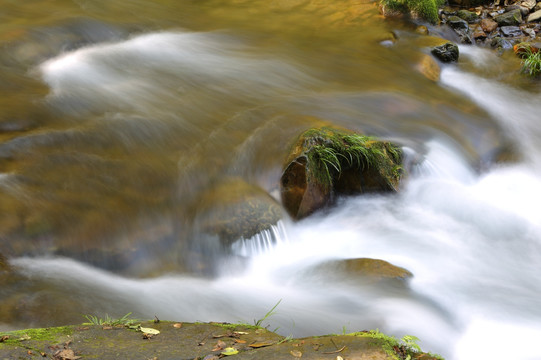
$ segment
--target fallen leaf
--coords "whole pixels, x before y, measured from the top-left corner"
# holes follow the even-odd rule
[[[344,360],[341,356],[337,356],[336,360]]]
[[[236,331],[235,330],[234,334],[239,335],[246,335],[250,334],[248,332]]]
[[[238,354],[239,351],[234,348],[230,347],[226,348],[221,352],[221,356],[222,355],[228,356]]]
[[[28,350],[27,353],[29,355],[33,355],[33,352],[30,350]]]
[[[103,325],[102,330],[111,330],[114,328],[111,326],[104,326]]]
[[[243,344],[247,342],[244,340],[238,339],[234,339],[234,342],[241,344]]]
[[[216,344],[212,350],[213,351],[217,351],[225,349],[227,347],[226,343],[220,340],[216,343]]]
[[[32,338],[29,335],[25,334],[18,339],[20,341],[24,341],[29,340]]]
[[[143,339],[150,339],[155,335],[147,333],[143,333]]]
[[[5,335],[1,337],[0,338],[0,343],[5,341],[9,339],[10,337],[9,335]]]
[[[47,354],[44,352],[40,352],[40,355],[43,357],[47,357]]]
[[[65,349],[60,351],[59,351],[53,355],[53,359],[58,360],[76,360],[81,358],[80,356],[76,356],[72,349]]]
[[[160,333],[160,331],[156,329],[150,328],[143,328],[142,326],[139,330],[144,333],[154,335],[156,335]]]
[[[181,328],[182,327],[182,323],[176,323],[172,326],[175,328]]]
[[[270,346],[274,344],[275,344],[275,342],[269,341],[263,341],[265,342],[261,342],[253,343],[247,346],[254,348],[258,348]]]
[[[291,352],[290,350],[290,354],[295,357],[297,358],[301,358],[303,354],[301,354],[303,353],[297,350],[292,350]]]

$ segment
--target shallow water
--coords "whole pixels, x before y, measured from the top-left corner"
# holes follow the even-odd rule
[[[422,338],[422,347],[451,359],[540,359],[541,351],[532,345],[541,333],[540,286],[536,276],[541,256],[541,218],[535,208],[540,201],[540,86],[516,75],[519,60],[484,49],[461,47],[460,63],[444,67],[438,83],[425,78],[417,68],[433,39],[416,34],[412,25],[382,19],[373,3],[361,1],[191,1],[175,2],[31,1],[19,2],[3,0],[0,15],[0,104],[0,249],[17,272],[0,289],[0,327],[4,329],[82,322],[85,314],[171,318],[186,321],[246,321],[260,318],[280,300],[277,313],[265,321],[283,335],[302,336],[377,328],[397,336],[409,334]],[[333,208],[295,224],[285,217],[276,229],[225,248],[201,230],[210,194],[224,182],[238,179],[277,198],[279,176],[290,145],[303,129],[329,123],[389,139],[403,145],[412,169],[399,195],[343,199]],[[365,283],[346,273],[317,271],[319,265],[334,259],[377,257],[412,271],[409,289]]]

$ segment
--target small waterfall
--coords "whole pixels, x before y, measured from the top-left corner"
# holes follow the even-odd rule
[[[255,255],[261,255],[270,251],[274,246],[288,242],[288,236],[283,221],[278,221],[277,224],[273,225],[268,229],[264,230],[248,239],[241,238],[232,244],[232,250],[235,254],[248,257]]]

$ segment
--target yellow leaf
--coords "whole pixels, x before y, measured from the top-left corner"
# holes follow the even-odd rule
[[[160,331],[156,329],[150,328],[146,328],[142,327],[141,326],[140,331],[147,334],[156,335],[160,333]]]
[[[297,358],[301,358],[302,356],[302,352],[297,350],[293,350],[289,352],[291,353],[290,354],[295,357]]]
[[[263,341],[265,342],[261,342],[253,343],[249,345],[248,346],[252,348],[259,348],[273,345],[276,342],[270,341]]]
[[[234,348],[230,347],[228,347],[224,349],[225,350],[221,352],[221,354],[226,356],[238,354],[239,351]]]

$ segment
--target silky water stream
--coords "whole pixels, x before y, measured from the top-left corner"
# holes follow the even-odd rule
[[[417,69],[431,42],[404,23],[381,20],[373,3],[353,1],[327,3],[309,0],[288,2],[244,1],[129,2],[123,5],[97,1],[35,1],[31,7],[6,1],[2,28],[1,85],[3,113],[0,122],[0,251],[8,260],[12,272],[0,281],[0,329],[82,322],[84,314],[121,316],[131,311],[136,317],[197,321],[253,322],[280,301],[275,314],[264,323],[284,335],[305,336],[376,328],[399,337],[408,334],[420,337],[422,348],[452,359],[540,359],[541,317],[541,283],[538,278],[541,260],[541,216],[536,209],[541,202],[540,87],[517,76],[517,60],[483,49],[462,46],[460,63],[443,67],[439,82],[428,80]],[[277,198],[280,172],[290,144],[303,129],[329,122],[403,144],[409,171],[399,194],[341,198],[335,206],[296,223],[285,217],[275,228],[225,247],[198,227],[208,192],[228,179],[239,179]],[[407,287],[385,287],[363,282],[351,274],[320,265],[335,260],[364,257],[382,259],[414,273]],[[41,17],[35,7],[54,9]]]

